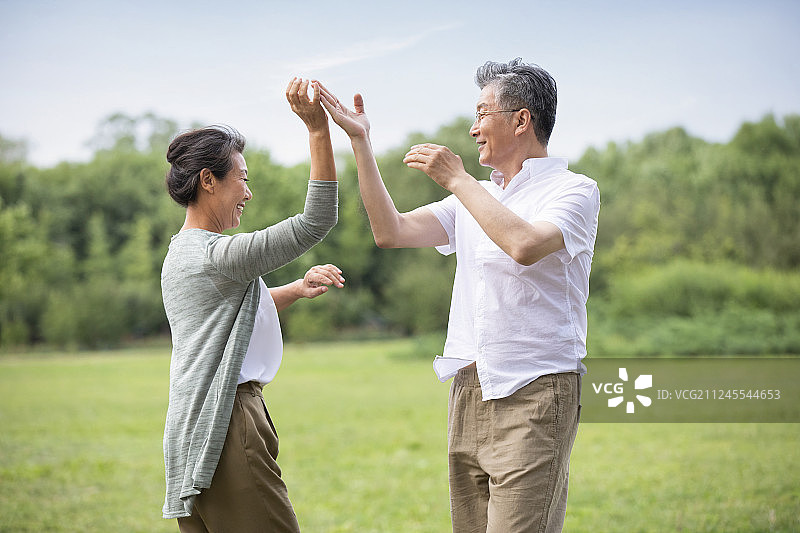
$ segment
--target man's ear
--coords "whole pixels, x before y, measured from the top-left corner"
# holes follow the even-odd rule
[[[517,117],[515,127],[515,135],[521,135],[528,131],[533,131],[533,118],[530,111],[526,108],[522,108],[519,112],[519,114]]]
[[[215,178],[212,172],[207,168],[203,168],[200,172],[199,183],[200,187],[207,192],[211,194],[214,192]]]

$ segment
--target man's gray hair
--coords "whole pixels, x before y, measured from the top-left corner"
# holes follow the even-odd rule
[[[507,63],[487,62],[476,71],[475,82],[481,90],[488,85],[495,87],[497,104],[503,109],[515,109],[528,108],[533,118],[534,130],[537,140],[546,147],[555,124],[557,101],[557,91],[556,82],[550,74],[537,65],[524,63],[521,58],[517,58]]]

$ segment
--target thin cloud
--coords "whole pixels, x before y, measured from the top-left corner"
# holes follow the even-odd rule
[[[435,27],[416,34],[396,39],[380,39],[358,42],[347,47],[314,57],[304,62],[291,64],[292,69],[296,71],[308,72],[324,70],[364,60],[382,56],[411,47],[433,34],[453,29],[463,25],[459,23]]]

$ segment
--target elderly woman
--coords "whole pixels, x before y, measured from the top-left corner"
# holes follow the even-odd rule
[[[174,200],[186,208],[185,224],[171,242],[163,266],[161,279],[163,299],[172,334],[173,348],[170,371],[170,391],[164,438],[166,479],[165,518],[176,518],[181,532],[256,531],[300,531],[277,461],[278,438],[262,397],[262,387],[274,378],[282,358],[282,338],[277,312],[303,297],[311,299],[327,291],[329,285],[343,287],[341,271],[333,265],[312,267],[302,280],[268,290],[261,276],[295,259],[323,239],[337,220],[337,183],[327,118],[319,102],[319,86],[312,81],[313,97],[308,97],[309,81],[297,78],[291,80],[286,92],[291,108],[308,127],[311,153],[310,179],[303,213],[258,231],[227,236],[221,232],[238,226],[247,201],[252,198],[243,151],[246,142],[236,131],[225,127],[204,128],[179,135],[170,145],[166,157],[171,166],[166,177],[168,191]]]

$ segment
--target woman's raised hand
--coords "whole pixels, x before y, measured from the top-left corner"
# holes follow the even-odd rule
[[[354,95],[354,110],[350,110],[345,106],[328,90],[323,85],[319,84],[320,92],[320,96],[321,102],[330,115],[334,122],[342,128],[350,138],[368,136],[370,127],[369,121],[364,111],[363,97],[358,93]]]
[[[302,78],[294,77],[290,82],[286,90],[286,97],[293,112],[297,114],[303,121],[306,125],[309,131],[315,131],[324,130],[328,128],[327,116],[320,102],[320,85],[317,81],[307,80]],[[309,83],[312,87],[312,95],[309,99],[308,92]]]

